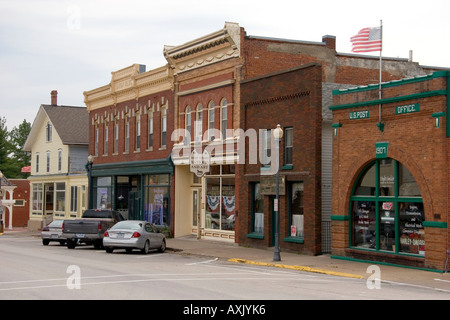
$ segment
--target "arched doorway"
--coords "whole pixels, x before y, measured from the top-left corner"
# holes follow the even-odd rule
[[[425,256],[425,231],[423,224],[425,217],[423,201],[419,186],[407,167],[398,161],[390,158],[374,160],[361,172],[353,188],[350,200],[350,247],[357,249],[371,250],[399,254],[408,254],[419,256]]]

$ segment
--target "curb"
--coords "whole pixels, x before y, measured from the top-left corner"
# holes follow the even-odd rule
[[[287,265],[259,262],[243,259],[233,258],[228,260],[230,262],[250,264],[255,265],[282,268],[299,271],[318,273],[330,275],[351,278],[360,279],[364,278],[362,276],[353,274],[325,270],[319,269],[303,266]]]

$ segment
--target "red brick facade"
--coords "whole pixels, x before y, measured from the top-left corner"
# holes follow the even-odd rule
[[[449,161],[447,124],[448,100],[448,72],[438,72],[429,76],[403,80],[383,84],[381,105],[381,121],[384,125],[383,131],[379,127],[379,96],[378,86],[335,92],[333,111],[333,123],[337,133],[333,139],[333,216],[332,243],[334,255],[367,260],[372,260],[432,269],[443,270],[449,245],[448,240],[448,183]],[[416,222],[417,230],[424,238],[424,245],[420,249],[423,254],[407,253],[401,251],[402,244],[409,241],[404,233],[406,229],[400,226],[401,222],[397,221],[395,233],[397,237],[392,248],[383,249],[381,235],[375,235],[373,248],[366,250],[359,250],[354,244],[352,229],[357,224],[351,204],[355,185],[361,177],[362,170],[377,159],[377,151],[380,158],[392,159],[408,169],[420,189],[419,204],[423,201],[424,221]],[[380,196],[380,204],[411,202],[416,201],[415,196],[403,201],[400,192],[391,199]],[[387,154],[383,154],[381,149],[376,149],[376,143],[387,143]],[[361,197],[361,201],[369,201],[376,198],[377,194],[369,196]],[[381,206],[377,214],[377,218],[382,216]],[[396,215],[393,219],[398,220],[400,216]]]
[[[256,130],[260,134],[262,129],[275,129],[278,123],[283,128],[291,128],[293,133],[293,159],[291,165],[284,165],[286,143],[283,138],[280,144],[280,175],[285,178],[285,194],[280,196],[280,239],[282,249],[313,254],[321,254],[321,211],[320,194],[321,172],[321,96],[322,81],[321,65],[315,63],[246,81],[241,84],[242,99],[241,104],[241,125],[246,130]],[[262,178],[262,165],[260,161],[253,165],[250,160],[250,153],[259,152],[247,141],[245,156],[245,164],[238,166],[237,183],[239,190],[239,227],[237,231],[238,243],[256,246],[271,246],[273,242],[273,210],[272,203],[275,195],[264,195],[264,232],[255,237],[252,225],[254,217],[252,205],[252,184],[260,182]],[[291,237],[290,232],[291,223],[290,219],[289,186],[294,182],[303,182],[304,236],[295,238]]]

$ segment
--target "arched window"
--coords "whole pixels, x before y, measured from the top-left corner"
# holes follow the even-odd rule
[[[227,99],[223,99],[221,102],[221,114],[220,112],[221,120],[221,124],[220,122],[221,128],[222,138],[224,141],[227,137],[226,131],[227,129],[227,121],[228,117],[227,112]]]
[[[185,112],[185,128],[186,132],[184,140],[184,144],[186,145],[190,143],[191,139],[192,128],[191,127],[192,123],[191,119],[192,121],[191,107],[189,106],[187,106]]]
[[[202,141],[203,131],[203,108],[202,104],[198,104],[196,112],[195,132],[195,140],[196,142],[200,142]]]
[[[211,101],[208,106],[208,133],[209,141],[211,141],[215,139],[214,133],[215,125],[215,105],[213,101]]]
[[[377,251],[425,256],[425,231],[423,225],[425,218],[423,202],[420,190],[416,181],[406,166],[393,159],[388,158],[377,160],[368,165],[360,175],[354,187],[350,201],[351,222],[351,248],[372,249]]]

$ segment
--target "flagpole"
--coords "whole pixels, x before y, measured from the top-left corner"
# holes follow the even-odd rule
[[[383,37],[383,27],[382,20],[380,20],[381,43],[380,54],[380,63],[379,69],[380,67],[379,74],[379,98],[380,102],[379,107],[379,128],[382,132],[384,128],[384,126],[382,123],[382,107],[381,103],[382,95],[382,57]]]

